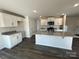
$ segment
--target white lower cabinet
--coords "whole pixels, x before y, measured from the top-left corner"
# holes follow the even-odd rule
[[[11,49],[12,48],[21,42],[22,42],[22,37],[21,33],[15,33],[17,34],[9,35],[3,35],[4,40],[4,44],[5,48],[7,48]]]
[[[18,37],[18,34],[17,37],[17,43],[23,42],[22,41],[22,36],[20,32]]]
[[[0,50],[4,48],[4,46],[2,36],[0,36]]]
[[[73,37],[71,36],[67,36],[63,37],[58,35],[59,36],[53,35],[46,35],[40,34],[36,34],[35,39],[36,37],[35,43],[36,45],[40,45],[52,47],[59,48],[63,49],[72,50]]]

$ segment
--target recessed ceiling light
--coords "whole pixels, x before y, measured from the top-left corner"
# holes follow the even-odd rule
[[[79,6],[79,3],[76,3],[76,5],[75,3],[73,7],[75,7]]]
[[[60,14],[63,15],[65,15],[65,13]]]
[[[34,13],[37,13],[37,10],[33,10]]]
[[[42,17],[41,15],[40,17]]]

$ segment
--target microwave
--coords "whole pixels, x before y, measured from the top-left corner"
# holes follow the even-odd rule
[[[46,24],[50,25],[54,25],[54,21],[50,21]]]

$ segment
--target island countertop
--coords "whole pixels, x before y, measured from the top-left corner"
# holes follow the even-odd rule
[[[60,36],[69,36],[79,38],[79,36],[76,36],[75,34],[68,32],[63,32],[65,33],[61,32],[48,32],[44,31],[40,31],[35,34],[48,35]]]
[[[52,32],[54,33],[50,32],[51,33],[47,32],[38,32],[35,37],[35,44],[40,45],[42,45],[52,47],[60,48],[70,50],[72,50],[73,38],[74,35],[70,33],[66,32],[64,32],[64,36],[63,37],[63,32]]]

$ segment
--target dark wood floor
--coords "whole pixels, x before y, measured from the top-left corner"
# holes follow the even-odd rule
[[[73,38],[73,46],[72,44],[73,51],[75,51],[76,52],[78,57],[79,57],[79,38]]]
[[[28,39],[29,38],[24,39],[22,43],[21,43],[15,47],[11,49],[4,49],[0,51],[0,59],[79,59],[78,57],[79,55],[78,56],[79,50],[78,52],[79,48],[78,45],[79,47],[78,43],[78,39],[74,38],[73,45],[73,50],[71,51],[57,48],[48,47],[39,45],[35,45],[34,43],[35,41],[35,37],[33,36],[32,38]],[[76,43],[77,43],[77,44],[76,45]]]

